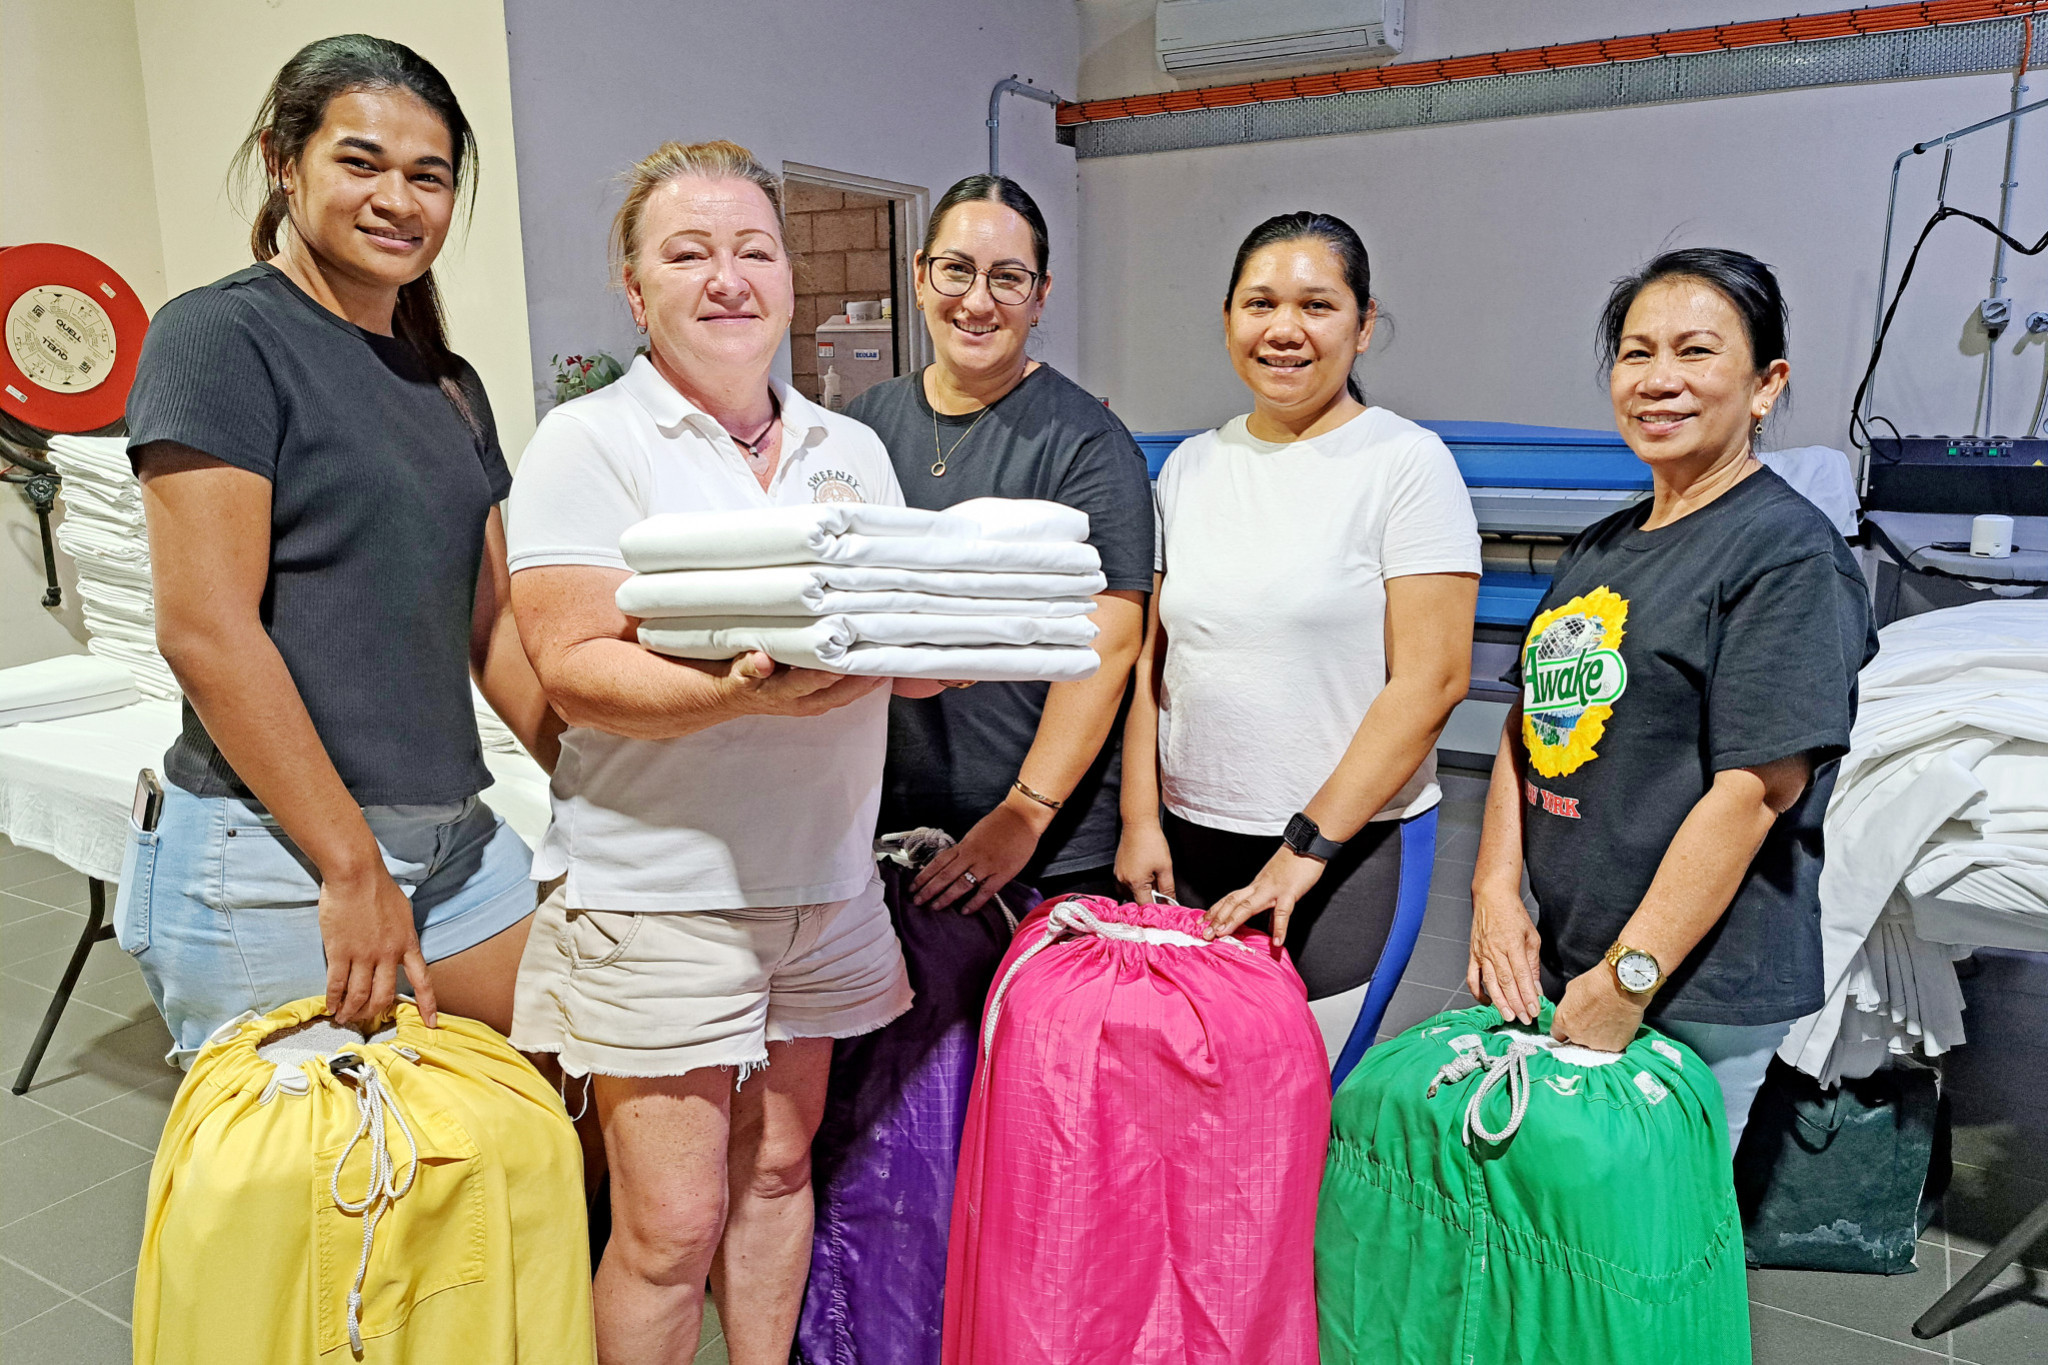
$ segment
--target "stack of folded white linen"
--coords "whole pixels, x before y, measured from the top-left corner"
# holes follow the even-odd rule
[[[1048,501],[988,498],[967,501],[943,512],[849,503],[657,516],[626,530],[620,550],[636,573],[616,593],[621,611],[640,620],[639,641],[658,652],[684,658],[725,659],[755,649],[784,664],[859,676],[998,681],[1071,681],[1092,676],[1098,667],[1092,597],[1106,586],[1085,513]]]
[[[119,708],[141,700],[130,671],[115,662],[89,654],[59,656],[0,671],[0,728],[26,722],[53,720]]]
[[[1779,1056],[1827,1084],[1872,1073],[1897,1053],[1937,1055],[1965,1041],[1954,962],[1975,946],[2048,951],[2048,602],[1989,601],[1905,618],[1882,631],[1880,653],[1860,676],[1860,711],[1825,820],[1826,859],[1820,887],[1827,1001],[1820,1011],[1796,1022]]]
[[[159,699],[178,699],[181,691],[156,647],[149,553],[139,484],[126,457],[126,438],[59,436],[51,437],[50,458],[62,476],[63,520],[56,530],[56,542],[76,563],[83,617],[91,637],[87,649],[128,668],[142,694]]]

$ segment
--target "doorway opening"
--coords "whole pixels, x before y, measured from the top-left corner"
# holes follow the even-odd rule
[[[929,197],[925,188],[811,166],[784,162],[786,239],[794,264],[796,303],[790,338],[792,385],[808,399],[841,408],[861,391],[891,377],[919,369],[928,361],[929,341],[917,319],[912,294],[911,261],[923,233]]]

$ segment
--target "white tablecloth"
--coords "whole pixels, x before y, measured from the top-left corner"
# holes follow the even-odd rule
[[[89,876],[113,882],[119,878],[137,775],[144,766],[162,772],[163,756],[180,730],[180,706],[173,701],[147,700],[88,715],[0,728],[0,831],[18,845],[42,851]],[[488,751],[483,756],[497,781],[481,795],[532,846],[537,846],[549,820],[548,779],[529,756]]]

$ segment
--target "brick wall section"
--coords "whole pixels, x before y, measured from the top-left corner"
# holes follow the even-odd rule
[[[886,198],[831,190],[793,182],[786,189],[786,242],[795,262],[796,305],[791,331],[792,371],[796,388],[815,402],[820,396],[814,337],[817,325],[840,312],[848,299],[884,299],[891,291],[892,219],[890,202]]]

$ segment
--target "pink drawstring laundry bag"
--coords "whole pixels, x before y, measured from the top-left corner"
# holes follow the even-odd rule
[[[1200,911],[1172,905],[1118,905],[1100,897],[1050,901],[1020,926],[984,1013],[979,1064],[968,1108],[950,1233],[943,1341],[944,1365],[1315,1365],[1314,1221],[1330,1123],[1330,1085],[1324,1044],[1293,964],[1260,933],[1203,942]]]

